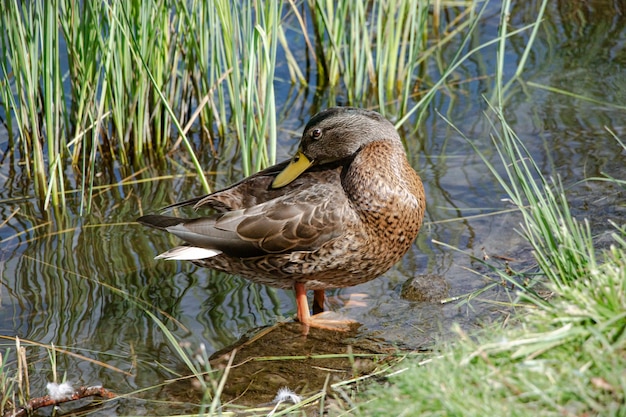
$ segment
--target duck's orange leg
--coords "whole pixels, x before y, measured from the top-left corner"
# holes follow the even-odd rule
[[[294,288],[296,294],[297,314],[297,319],[304,325],[303,334],[307,335],[310,327],[314,327],[327,330],[340,331],[347,331],[352,321],[348,320],[340,320],[328,318],[323,314],[318,314],[311,316],[309,309],[305,284],[296,282]],[[314,313],[323,311],[323,306],[325,298],[324,290],[314,290]]]
[[[307,298],[306,289],[304,283],[296,282],[294,285],[295,292],[296,294],[297,314],[298,321],[306,325],[310,324],[311,318]]]

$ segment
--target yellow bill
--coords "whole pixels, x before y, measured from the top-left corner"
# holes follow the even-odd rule
[[[299,150],[298,151],[287,166],[287,167],[277,175],[271,186],[273,188],[279,188],[289,184],[293,181],[308,168],[314,163],[310,160]]]

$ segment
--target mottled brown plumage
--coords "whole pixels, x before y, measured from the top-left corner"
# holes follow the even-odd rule
[[[305,128],[297,155],[293,159],[271,167],[220,191],[171,206],[176,207],[192,205],[197,209],[210,208],[217,212],[207,217],[188,219],[149,214],[138,219],[140,223],[173,233],[185,241],[185,245],[162,254],[161,258],[188,259],[201,266],[239,275],[256,282],[280,288],[296,288],[299,320],[309,322],[305,289],[316,290],[316,302],[322,303],[324,289],[351,286],[369,281],[385,272],[406,253],[418,233],[425,211],[425,197],[421,180],[409,164],[401,141],[392,124],[376,112],[352,108],[341,107],[328,109],[315,115]]]

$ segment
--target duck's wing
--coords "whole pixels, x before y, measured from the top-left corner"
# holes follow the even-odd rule
[[[197,197],[170,205],[161,210],[168,211],[175,208],[191,206],[195,209],[203,207],[210,208],[220,212],[224,212],[253,206],[259,203],[275,198],[284,192],[273,190],[270,186],[277,174],[283,170],[290,161],[284,161],[258,172],[226,188],[207,195]]]
[[[313,184],[306,188],[284,194],[282,196],[248,208],[234,210],[213,216],[194,219],[183,219],[169,216],[153,215],[144,216],[138,219],[140,223],[167,231],[179,237],[192,247],[217,250],[229,255],[241,257],[249,257],[298,251],[311,251],[317,249],[325,243],[345,233],[346,229],[356,221],[356,214],[352,211],[340,186],[323,183]]]

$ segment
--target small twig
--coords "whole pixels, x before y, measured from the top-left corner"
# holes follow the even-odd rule
[[[49,395],[44,396],[31,399],[24,407],[18,408],[5,412],[4,417],[21,417],[29,415],[35,410],[49,406],[54,406],[63,403],[77,400],[92,396],[96,396],[107,399],[111,399],[116,397],[116,394],[100,386],[92,386],[90,387],[80,387],[74,391],[74,393],[63,398],[53,398]]]

